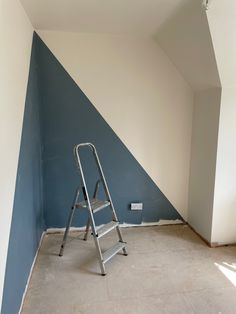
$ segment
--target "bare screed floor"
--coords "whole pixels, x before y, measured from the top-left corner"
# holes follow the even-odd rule
[[[204,314],[209,313],[236,314],[236,246],[211,249],[186,225],[176,226],[122,228],[124,238],[128,243],[129,256],[117,255],[106,265],[107,274],[104,278],[99,274],[100,270],[96,258],[93,240],[91,236],[87,242],[81,240],[84,234],[76,232],[70,234],[63,257],[57,257],[62,239],[62,234],[50,234],[45,236],[36,262],[22,311],[23,314],[86,313],[104,314],[109,313],[133,313],[137,314],[146,313],[184,313],[188,314],[195,313]],[[103,240],[104,250],[110,246],[114,239],[111,234]]]

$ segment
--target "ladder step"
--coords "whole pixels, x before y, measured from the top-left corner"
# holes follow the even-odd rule
[[[103,253],[103,263],[106,263],[108,261],[122,249],[126,246],[126,243],[122,242],[119,242],[112,247]]]
[[[119,223],[115,221],[112,221],[106,224],[102,227],[98,229],[97,230],[98,238],[100,238],[111,231],[112,230],[116,227],[117,227]]]
[[[90,199],[90,202],[93,213],[97,212],[102,209],[110,205],[110,202],[108,201],[101,200],[93,198],[94,199]],[[87,208],[87,203],[86,201],[82,201],[77,204],[76,205],[77,208],[81,208],[85,209],[86,208],[87,210],[88,206]]]

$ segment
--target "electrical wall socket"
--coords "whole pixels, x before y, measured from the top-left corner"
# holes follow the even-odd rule
[[[131,208],[130,206],[131,210],[143,210],[143,203],[131,203]]]

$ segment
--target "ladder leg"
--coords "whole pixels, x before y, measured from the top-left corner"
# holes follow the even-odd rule
[[[116,229],[118,234],[119,240],[119,241],[123,243],[124,242],[122,236],[121,231],[119,226],[117,226]],[[122,250],[123,250],[123,253],[126,257],[128,254],[125,246]]]
[[[105,276],[106,274],[105,266],[104,266],[102,254],[99,242],[99,240],[96,235],[96,229],[95,222],[93,216],[93,214],[91,208],[90,209],[90,217],[89,217],[91,225],[92,231],[93,236],[96,248],[98,258],[101,271],[101,275]]]
[[[63,256],[64,249],[65,247],[68,234],[71,224],[76,207],[77,202],[79,197],[79,187],[76,191],[76,192],[73,205],[69,214],[68,220],[65,232],[63,238],[63,239],[60,250],[59,255],[59,256]]]
[[[99,241],[96,236],[95,234],[94,239],[94,240],[97,251],[98,258],[101,271],[101,275],[105,276],[106,274],[105,266],[104,265],[102,255],[100,246]]]
[[[96,183],[93,197],[96,198],[97,198],[97,196],[100,184],[100,180],[99,179]]]
[[[94,146],[93,151],[96,161],[99,171],[102,181],[104,189],[108,199],[109,199],[111,205],[110,205],[112,210],[113,220],[118,222],[118,220],[113,203],[111,199],[110,193],[108,188],[104,174],[101,166],[99,158],[96,151],[95,147]],[[121,232],[119,226],[117,226],[116,229],[118,234],[119,240],[120,242],[124,243]],[[123,250],[124,255],[128,255],[126,248],[125,247],[121,250]]]
[[[88,236],[89,229],[91,222],[91,220],[89,216],[86,226],[86,228],[84,238],[85,242],[87,240]]]
[[[73,217],[75,209],[75,207],[72,207],[71,211],[69,215],[68,221],[64,235],[60,250],[59,256],[63,256],[63,253],[67,238],[70,227]]]
[[[121,231],[119,225],[116,227],[117,235],[118,233],[119,242],[124,243]],[[114,206],[112,202],[111,201],[111,205],[113,220],[118,221],[118,220]],[[124,255],[126,256],[128,255],[126,247],[125,246],[122,250]],[[108,192],[109,194],[109,191]]]

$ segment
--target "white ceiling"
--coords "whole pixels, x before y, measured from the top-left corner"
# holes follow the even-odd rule
[[[160,26],[155,37],[159,44],[167,54],[172,61],[177,67],[185,78],[190,84],[194,90],[200,90],[217,87],[221,87],[215,56],[211,35],[206,14],[201,2],[197,0],[190,0],[181,7],[175,10],[174,14]],[[211,6],[214,1],[210,2],[208,13],[212,10]]]
[[[94,33],[139,34],[148,35],[154,33],[163,22],[170,17],[177,8],[189,0],[21,0],[24,7],[33,25],[36,29],[49,30],[55,30],[77,32]]]
[[[192,87],[195,90],[200,90],[220,86],[220,83],[211,36],[206,15],[202,5],[202,0],[21,0],[24,7],[33,25],[36,30],[49,30],[70,32],[91,33],[104,33],[117,34],[140,35],[151,36],[156,40]]]

